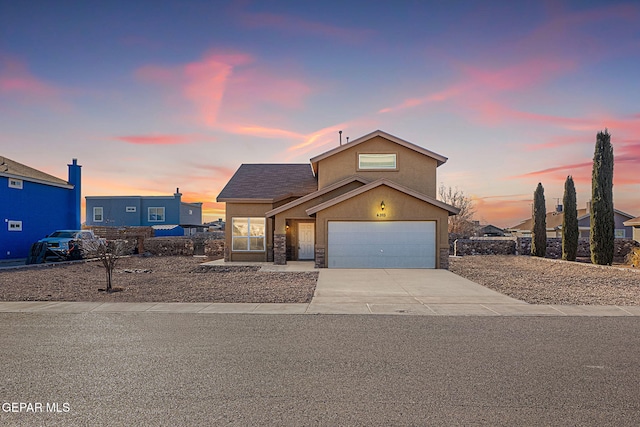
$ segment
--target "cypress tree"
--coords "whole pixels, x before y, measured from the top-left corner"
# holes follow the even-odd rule
[[[611,265],[613,261],[614,250],[615,228],[613,204],[613,171],[614,161],[613,148],[610,141],[610,135],[605,128],[605,132],[598,132],[593,161],[592,180],[592,196],[590,218],[590,238],[591,260],[593,264],[606,265]]]
[[[544,189],[541,183],[539,183],[534,193],[534,200],[533,223],[532,232],[531,255],[541,257],[545,257],[546,253],[546,207],[544,193]]]
[[[575,261],[577,253],[579,233],[578,227],[576,193],[574,182],[572,176],[568,176],[565,181],[563,201],[562,243],[562,260]]]

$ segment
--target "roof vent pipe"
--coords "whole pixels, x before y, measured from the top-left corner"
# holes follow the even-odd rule
[[[342,144],[342,130],[340,130],[339,133],[339,141],[341,147]]]
[[[349,138],[347,135],[346,140],[347,145],[349,142]]]

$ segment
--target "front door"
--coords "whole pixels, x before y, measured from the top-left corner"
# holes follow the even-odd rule
[[[298,223],[298,260],[310,260],[314,259],[314,235],[315,223]]]

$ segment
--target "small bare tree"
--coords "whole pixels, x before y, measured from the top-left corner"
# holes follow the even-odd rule
[[[463,237],[469,237],[474,233],[475,229],[473,218],[475,211],[471,197],[465,195],[463,191],[456,188],[446,187],[442,184],[438,189],[439,199],[443,202],[460,209],[459,214],[448,217],[448,233]]]
[[[125,242],[122,240],[112,240],[108,241],[104,241],[99,244],[97,248],[97,255],[106,271],[106,288],[103,290],[109,293],[114,291],[112,284],[113,272],[119,259],[125,252]]]

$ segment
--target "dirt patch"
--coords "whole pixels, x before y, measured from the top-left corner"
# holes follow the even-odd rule
[[[640,305],[640,272],[629,268],[594,266],[586,263],[543,259],[534,257],[489,255],[487,256],[476,256],[454,257],[450,258],[450,271],[489,288],[531,304],[606,305]]]
[[[49,264],[32,268],[0,270],[0,301],[78,301],[101,302],[214,302],[237,303],[307,303],[311,301],[318,277],[318,272],[261,272],[258,267],[234,266],[202,266],[203,259],[190,257],[147,257],[135,256],[120,259],[114,272],[113,285],[125,290],[110,294],[97,290],[106,286],[105,270],[99,262],[85,262],[70,264]]]

